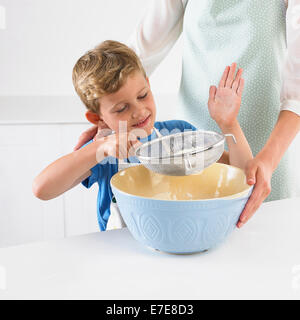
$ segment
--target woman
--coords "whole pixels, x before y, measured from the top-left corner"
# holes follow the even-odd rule
[[[244,225],[268,196],[268,201],[296,196],[300,196],[300,189],[297,185],[289,161],[288,147],[296,136],[300,127],[300,0],[271,0],[267,1],[255,0],[162,0],[153,2],[129,42],[141,59],[149,76],[167,54],[182,32],[184,45],[180,94],[180,105],[175,116],[187,120],[200,129],[218,131],[217,126],[210,117],[207,108],[209,85],[217,82],[225,66],[235,61],[243,69],[246,82],[239,120],[252,149],[255,158],[249,162],[246,171],[248,185],[256,184],[254,190],[238,222],[238,227]],[[81,138],[75,149],[94,136],[96,128],[91,128]]]

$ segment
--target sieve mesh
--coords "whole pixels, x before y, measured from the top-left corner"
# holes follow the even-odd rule
[[[156,130],[158,138],[142,145],[136,151],[136,156],[142,164],[148,168],[148,169],[161,174],[172,175],[188,175],[200,172],[205,168],[214,163],[220,158],[224,150],[225,136],[215,132],[202,130],[181,132],[165,136],[163,136]]]

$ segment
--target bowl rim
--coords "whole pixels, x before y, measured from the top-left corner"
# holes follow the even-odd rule
[[[249,197],[249,193],[251,196],[251,194],[250,190],[254,188],[254,184],[253,186],[248,185],[248,188],[238,193],[236,193],[232,195],[227,196],[218,198],[203,199],[187,200],[174,200],[158,199],[147,197],[131,194],[126,192],[119,189],[113,185],[112,181],[115,176],[121,172],[122,171],[119,171],[111,177],[110,181],[110,185],[112,189],[115,189],[122,194],[137,198],[149,200],[150,199],[155,201],[166,202],[180,202],[184,203],[201,202],[206,202],[214,200],[225,200],[244,199]],[[242,169],[234,166],[221,163],[217,163],[218,165],[234,167],[234,168],[239,170],[243,172],[244,173]],[[141,165],[143,164],[139,164],[137,166]],[[148,170],[150,169],[145,168]]]

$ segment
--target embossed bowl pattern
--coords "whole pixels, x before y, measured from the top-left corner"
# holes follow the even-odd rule
[[[240,169],[228,166],[230,170],[222,171],[224,185],[229,184],[235,185],[235,191],[241,191],[219,198],[215,198],[195,200],[162,200],[134,194],[131,193],[137,193],[133,186],[140,179],[146,184],[152,182],[152,187],[155,187],[154,179],[149,179],[149,173],[146,173],[148,179],[140,173],[145,173],[141,165],[133,168],[126,169],[118,173],[113,177],[111,182],[112,190],[116,198],[119,209],[126,224],[129,230],[135,239],[146,246],[165,252],[180,254],[199,252],[212,248],[224,240],[234,229],[241,213],[252,191],[252,187],[240,182],[242,174]],[[128,190],[124,192],[124,184],[122,184],[122,178],[127,179],[126,181]],[[231,176],[231,179],[224,180],[224,171],[226,176]],[[239,173],[239,178],[232,173]],[[216,174],[220,174],[220,171],[216,170]],[[187,182],[187,185],[189,180],[179,180]],[[220,186],[220,180],[216,179],[218,182]],[[240,179],[238,182],[234,179]],[[132,185],[132,189],[128,186]],[[151,176],[155,173],[150,173]],[[183,191],[179,189],[178,192]],[[190,177],[180,178],[183,179]]]

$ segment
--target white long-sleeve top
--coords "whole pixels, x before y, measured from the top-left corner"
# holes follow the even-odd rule
[[[148,75],[150,75],[165,57],[176,42],[182,32],[184,11],[188,0],[152,0],[145,15],[128,41],[128,45],[134,49],[140,58]],[[300,0],[283,0],[287,6],[286,19],[287,47],[287,54],[283,65],[282,76],[281,101],[281,106],[280,110],[288,110],[293,112],[300,116]]]

